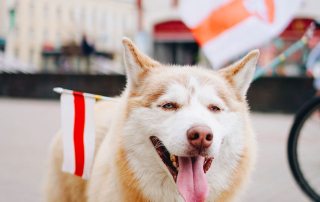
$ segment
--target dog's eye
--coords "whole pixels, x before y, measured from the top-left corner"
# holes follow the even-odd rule
[[[171,103],[167,103],[163,105],[162,104],[162,108],[171,109],[176,109],[177,108],[175,104]]]
[[[209,106],[209,108],[210,110],[215,112],[216,111],[220,111],[220,108],[214,105],[213,105]]]

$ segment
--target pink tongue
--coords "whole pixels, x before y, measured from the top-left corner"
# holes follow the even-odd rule
[[[204,157],[200,156],[195,156],[197,157],[178,157],[179,165],[179,170],[177,178],[177,184],[178,190],[186,202],[204,202],[207,197],[209,193],[209,186],[206,178],[204,172],[203,167]]]

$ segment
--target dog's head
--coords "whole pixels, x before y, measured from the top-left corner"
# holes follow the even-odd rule
[[[151,59],[139,51],[129,39],[123,38],[125,61],[127,72],[127,91],[128,95],[127,112],[124,135],[129,149],[136,154],[130,158],[136,158],[136,162],[150,161],[150,155],[158,154],[157,160],[152,161],[160,169],[166,171],[176,183],[180,193],[186,201],[204,201],[208,195],[209,187],[205,174],[214,160],[222,150],[224,144],[228,144],[228,149],[243,150],[244,132],[244,122],[241,114],[246,113],[247,107],[245,97],[254,73],[255,67],[259,53],[257,50],[251,52],[241,60],[229,67],[219,71],[215,71],[198,67],[164,65]]]

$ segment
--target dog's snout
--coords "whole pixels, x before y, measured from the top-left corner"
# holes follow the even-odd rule
[[[208,126],[198,124],[200,125],[195,125],[190,128],[187,132],[187,138],[190,144],[198,150],[200,151],[206,148],[210,147],[213,141],[213,135],[211,130]]]

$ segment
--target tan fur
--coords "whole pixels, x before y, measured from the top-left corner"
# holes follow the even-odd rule
[[[125,46],[128,47],[129,50],[132,54],[134,61],[141,67],[141,71],[138,76],[138,80],[142,81],[147,75],[148,70],[153,67],[158,67],[162,66],[160,63],[154,60],[153,60],[141,52],[132,41],[126,38],[123,38],[122,41]]]
[[[215,202],[234,201],[245,186],[248,177],[255,159],[255,141],[246,112],[248,108],[246,100],[237,93],[234,86],[233,76],[238,73],[251,58],[256,56],[257,52],[252,52],[246,56],[244,60],[233,65],[229,68],[218,72],[213,72],[210,70],[204,70],[198,71],[195,67],[175,68],[169,76],[166,72],[172,70],[151,59],[139,51],[133,43],[127,39],[123,39],[123,42],[132,54],[134,61],[143,69],[138,76],[139,85],[134,86],[129,93],[126,90],[122,96],[122,100],[127,100],[120,103],[102,101],[96,104],[95,109],[96,147],[96,156],[92,170],[92,180],[87,181],[75,176],[61,172],[63,157],[61,131],[57,134],[52,143],[49,161],[48,170],[45,181],[45,202],[52,202],[56,201],[63,202],[82,202],[113,201],[134,202],[136,201],[147,202],[151,201],[145,197],[137,179],[131,169],[127,159],[126,151],[121,142],[121,131],[129,115],[131,110],[139,106],[148,107],[165,93],[165,88],[168,83],[177,83],[187,86],[190,77],[193,76],[199,77],[202,85],[214,82],[212,78],[219,79],[220,84],[213,83],[219,95],[219,96],[231,110],[242,113],[245,122],[246,140],[243,153],[239,161],[237,168],[230,178],[231,186],[225,190],[216,198]],[[115,153],[107,154],[113,157],[110,161],[106,162],[105,159],[98,158],[111,151]],[[109,131],[117,135],[108,140],[106,135]],[[190,88],[190,95],[196,90]],[[109,141],[114,141],[111,145]],[[109,146],[114,148],[106,148]]]
[[[236,75],[245,65],[249,60],[258,55],[259,55],[259,51],[258,51],[254,50],[256,51],[252,51],[247,55],[246,55],[244,59],[237,62],[233,64],[227,68],[224,68],[218,72],[225,76],[226,79],[231,83],[233,83],[232,79],[234,75]]]
[[[253,58],[258,56],[259,55],[259,51],[258,50],[254,50],[249,53],[241,60],[231,65],[230,66],[219,71],[218,72],[221,76],[225,77],[225,78],[234,89],[235,87],[235,86],[233,78],[238,72],[242,70],[246,63]],[[242,97],[236,92],[235,91],[235,95],[236,95],[238,100],[240,101],[244,101]]]
[[[126,38],[125,37],[122,41],[125,46],[126,44],[129,48],[129,52],[130,50],[132,54],[133,54],[135,62],[139,64],[140,67],[144,68],[153,67],[158,67],[162,65],[158,62],[154,60],[153,60],[144,54],[138,49],[137,49],[136,45],[132,43],[132,41]]]
[[[138,202],[136,201],[143,202],[150,202],[143,195],[142,191],[139,188],[139,183],[132,172],[128,164],[125,152],[121,145],[120,147],[119,145],[119,151],[117,154],[117,159],[116,163],[118,170],[118,172],[122,174],[120,176],[119,174],[120,188],[122,192],[122,201],[131,202]]]

